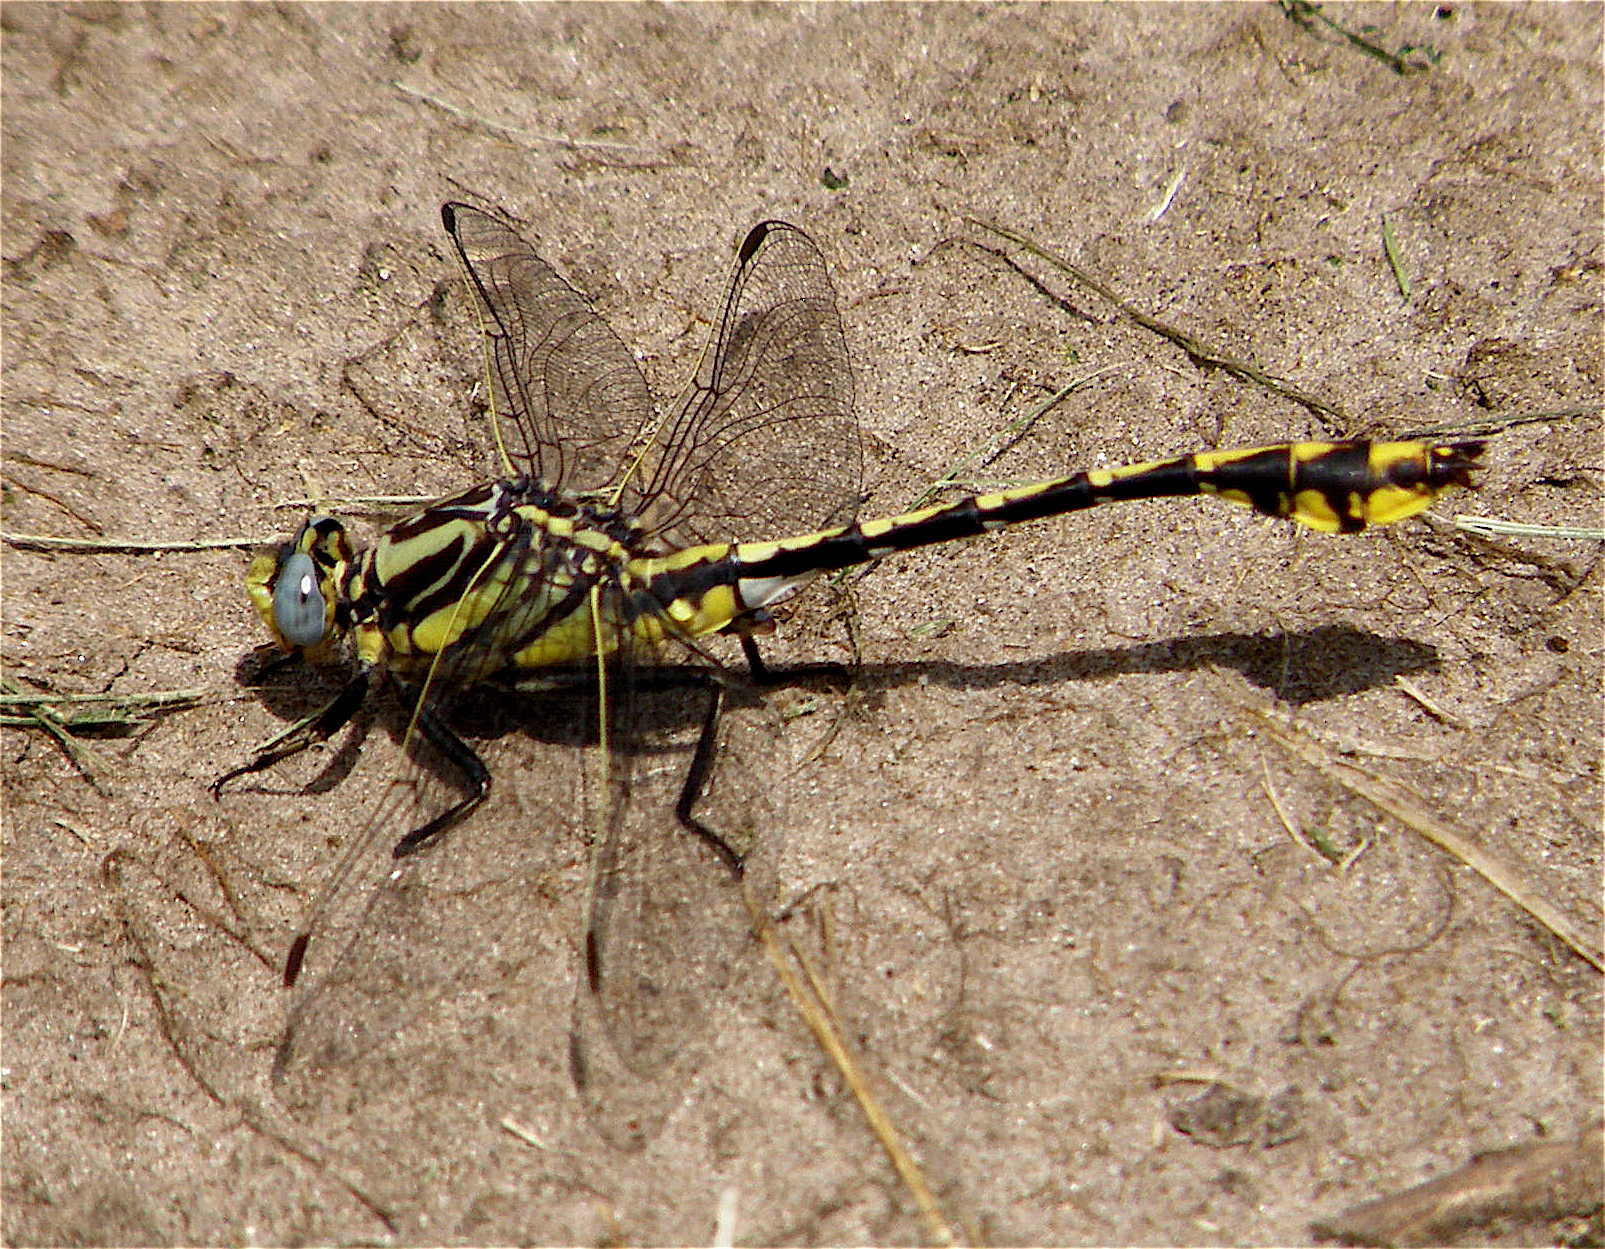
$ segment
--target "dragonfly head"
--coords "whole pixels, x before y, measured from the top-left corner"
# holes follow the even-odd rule
[[[287,543],[254,559],[248,575],[249,592],[254,606],[281,647],[289,651],[311,650],[334,638],[340,627],[337,622],[338,589],[354,555],[343,524],[329,516],[312,516]]]

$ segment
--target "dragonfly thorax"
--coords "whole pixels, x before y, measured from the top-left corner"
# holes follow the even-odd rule
[[[643,528],[627,515],[554,493],[532,476],[488,482],[431,504],[381,533],[372,546],[355,554],[340,521],[315,516],[282,548],[253,565],[250,581],[253,601],[281,647],[320,658],[347,633],[353,637],[359,661],[413,675],[450,651],[455,679],[469,683],[508,667],[545,666],[617,645],[591,637],[592,616],[601,604],[601,619],[628,622],[649,602],[633,567],[650,554]]]

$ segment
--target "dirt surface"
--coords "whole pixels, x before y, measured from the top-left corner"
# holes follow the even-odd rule
[[[872,514],[897,511],[1060,386],[1088,382],[965,480],[988,485],[1213,446],[1466,425],[1601,401],[1601,8],[1588,5],[1327,6],[1326,16],[1417,66],[1404,75],[1323,25],[1307,30],[1272,7],[66,7],[4,6],[5,529],[160,543],[284,534],[312,500],[451,490],[481,472],[474,359],[437,206],[451,197],[504,207],[616,326],[664,397],[691,373],[739,235],[764,216],[799,222],[828,249],[857,374]],[[957,1235],[995,1242],[1300,1243],[1353,1204],[1448,1173],[1485,1151],[1580,1136],[1600,1113],[1600,974],[1501,893],[1355,791],[1363,772],[1497,858],[1599,946],[1601,658],[1597,543],[1467,537],[1442,522],[1459,510],[1548,525],[1599,523],[1599,417],[1522,426],[1492,443],[1482,488],[1397,529],[1332,540],[1197,500],[1109,509],[896,559],[853,584],[850,611],[820,592],[776,642],[773,657],[849,660],[848,618],[864,665],[854,691],[784,691],[754,862],[771,913],[820,967],[847,1036]],[[492,802],[439,849],[463,874],[448,917],[420,912],[416,948],[456,942],[370,1053],[291,1096],[269,1076],[289,1005],[278,967],[302,913],[398,764],[386,717],[213,802],[207,782],[333,688],[302,673],[246,688],[261,630],[244,598],[240,552],[72,555],[4,553],[4,663],[20,688],[73,692],[203,689],[202,703],[96,747],[92,783],[42,731],[5,729],[4,1237],[10,1243],[572,1242],[910,1243],[938,1235],[753,942],[707,1017],[701,1067],[675,1085],[662,1129],[635,1154],[603,1141],[568,1069],[588,855],[581,801],[555,801],[549,744],[514,715],[482,745],[500,785]],[[1071,257],[1146,310],[1341,407],[1330,419],[1194,362],[1036,259],[1013,270],[966,217],[997,221]],[[1558,1239],[1579,1229],[1554,1211],[1465,1238]],[[1309,834],[1362,854],[1343,867],[1312,850]],[[1383,250],[1386,219],[1408,295]]]

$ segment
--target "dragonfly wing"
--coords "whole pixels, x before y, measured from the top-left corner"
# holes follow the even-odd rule
[[[517,824],[496,816],[510,809],[493,798],[478,814],[399,860],[392,853],[398,840],[462,796],[457,771],[424,743],[415,742],[400,775],[390,782],[313,907],[305,956],[274,1068],[275,1083],[287,1104],[325,1101],[332,1085],[347,1081],[357,1088],[383,1088],[389,1082],[383,1073],[409,1049],[408,1034],[435,1026],[429,1019],[446,999],[481,988],[495,966],[524,962],[511,947],[524,938],[539,884],[573,849],[564,842],[580,825],[585,804],[583,749],[590,733],[577,707],[586,695],[566,693],[541,705],[508,698],[475,700],[498,720],[511,714],[525,731],[509,753],[543,779],[540,787],[519,787]],[[474,727],[494,731],[482,715]]]
[[[740,247],[736,267],[712,343],[687,398],[661,430],[648,496],[656,502],[648,517],[655,528],[675,529],[699,542],[768,538],[849,523],[856,513],[861,491],[861,445],[853,407],[852,374],[833,289],[821,250],[804,232],[783,222],[768,221],[755,226]]]
[[[678,820],[675,813],[692,763],[708,702],[719,694],[714,673],[693,669],[679,687],[661,671],[653,677],[653,689],[638,688],[617,700],[630,706],[629,740],[618,745],[612,814],[595,852],[584,973],[577,988],[570,1056],[576,1086],[598,1131],[618,1147],[638,1150],[656,1131],[685,1094],[687,1082],[705,1060],[730,979],[751,937],[739,880],[705,840]],[[774,754],[774,740],[755,746],[770,728],[768,708],[756,704],[726,711],[718,727],[717,766],[708,777],[694,815],[740,854],[770,817],[764,793],[740,760]]]
[[[649,389],[630,351],[587,301],[507,225],[494,216],[466,204],[448,203],[442,209],[443,221],[458,250],[481,305],[498,438],[510,476],[525,472],[541,479],[549,488],[584,494],[610,490],[628,466],[633,443],[655,416]],[[629,509],[633,500],[626,490],[615,504]]]
[[[394,860],[390,848],[419,818],[425,791],[437,788],[408,766],[386,786],[384,794],[345,849],[339,864],[325,881],[291,954],[296,976],[287,1029],[275,1059],[274,1077],[287,1101],[298,1103],[306,1079],[350,1068],[377,1050],[423,1008],[449,979],[451,970],[431,964],[433,943],[420,932],[418,942],[404,943],[397,936],[408,929],[400,916],[416,911],[413,878],[421,864]]]

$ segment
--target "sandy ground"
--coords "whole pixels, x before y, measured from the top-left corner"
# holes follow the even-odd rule
[[[5,729],[4,1236],[9,1243],[702,1242],[722,1224],[738,1243],[911,1242],[954,1234],[994,1242],[1300,1243],[1355,1203],[1448,1173],[1488,1149],[1577,1139],[1600,1114],[1601,1000],[1598,970],[1358,788],[1373,777],[1499,861],[1600,945],[1600,558],[1597,543],[1468,537],[1444,523],[1458,510],[1541,524],[1598,523],[1598,415],[1521,426],[1493,442],[1482,487],[1399,529],[1332,540],[1196,500],[1113,509],[897,559],[797,617],[774,656],[846,661],[848,619],[864,666],[854,691],[782,691],[753,859],[781,931],[820,967],[848,1039],[934,1194],[924,1212],[752,941],[735,940],[731,977],[697,1022],[702,1062],[665,1093],[662,1129],[634,1154],[597,1133],[619,1106],[582,1104],[567,1059],[584,911],[586,824],[550,741],[514,711],[482,744],[500,782],[494,801],[439,849],[456,886],[407,915],[409,947],[432,973],[374,1009],[379,1042],[323,1079],[274,1086],[269,1074],[290,1003],[277,970],[300,915],[398,765],[386,718],[213,803],[206,784],[331,688],[294,672],[259,690],[240,684],[261,634],[242,593],[242,553],[4,554],[4,664],[19,687],[71,693],[203,689],[201,703],[97,748],[89,780],[42,731]],[[5,528],[111,540],[266,539],[294,528],[307,500],[450,490],[479,473],[475,372],[437,205],[455,197],[504,207],[619,329],[664,397],[690,375],[738,237],[763,216],[800,222],[828,249],[856,369],[872,513],[896,511],[1058,387],[1088,383],[967,479],[988,484],[1214,446],[1446,427],[1593,405],[1601,392],[1600,7],[1328,5],[1326,16],[1419,67],[1403,75],[1325,27],[1305,29],[1273,7],[4,6]],[[1073,258],[1143,308],[1326,399],[1347,415],[1329,419],[1194,362],[1037,259],[1011,269],[967,217],[995,220]],[[1572,1207],[1435,1236],[1549,1241],[1588,1233]],[[1192,1103],[1210,1078],[1269,1104],[1211,1119]],[[1359,858],[1340,868],[1302,840],[1308,829]],[[1383,250],[1386,218],[1411,292],[1403,296]]]

